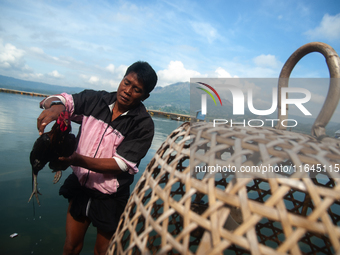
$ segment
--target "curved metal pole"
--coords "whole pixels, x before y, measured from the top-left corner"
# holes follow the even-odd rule
[[[312,52],[319,52],[325,57],[326,61],[330,74],[330,84],[327,96],[323,106],[313,125],[312,130],[312,135],[318,137],[325,134],[325,127],[330,120],[338,104],[340,97],[340,60],[338,55],[334,49],[328,45],[324,43],[318,42],[312,42],[302,46],[293,53],[286,62],[283,67],[280,74],[278,85],[278,114],[279,122],[276,128],[281,129],[285,129],[285,127],[281,125],[281,121],[288,117],[285,115],[281,115],[281,87],[288,87],[289,78],[292,71],[295,66],[301,58],[308,54]]]

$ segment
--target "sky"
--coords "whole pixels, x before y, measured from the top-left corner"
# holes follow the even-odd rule
[[[91,1],[85,0],[61,1],[39,0],[35,1],[21,0],[0,0],[0,74],[21,79],[65,86],[73,86],[112,91],[116,90],[128,66],[138,60],[146,61],[156,70],[158,77],[158,86],[164,86],[178,82],[185,82],[195,77],[223,78],[234,77],[247,78],[277,78],[284,63],[293,52],[304,44],[315,41],[327,43],[340,53],[340,1],[336,0],[319,1],[313,0],[241,0],[235,1],[219,0],[203,1],[183,0],[117,1],[101,0]],[[314,78],[325,78],[330,76],[323,56],[317,52],[308,55],[297,64],[291,77]]]

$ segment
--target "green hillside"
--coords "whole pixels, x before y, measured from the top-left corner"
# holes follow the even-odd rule
[[[185,82],[183,83],[177,83],[163,87],[157,87],[151,92],[150,96],[144,103],[148,109],[159,110],[166,112],[170,112],[184,114],[189,114],[190,108],[190,82]]]

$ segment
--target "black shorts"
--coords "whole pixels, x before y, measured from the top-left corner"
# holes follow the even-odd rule
[[[65,181],[59,190],[59,194],[62,195],[70,201],[72,201],[70,212],[72,216],[76,220],[83,216],[89,217],[93,225],[102,231],[107,232],[114,232],[118,225],[120,217],[124,210],[130,194],[129,190],[129,186],[119,190],[112,195],[104,194],[96,190],[89,189],[83,186],[81,186],[76,175],[73,172]]]

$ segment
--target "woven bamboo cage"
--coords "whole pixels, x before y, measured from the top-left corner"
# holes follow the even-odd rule
[[[340,254],[340,185],[339,181],[340,153],[339,140],[324,136],[324,129],[334,111],[339,99],[340,89],[337,79],[331,82],[327,98],[332,102],[323,108],[312,128],[312,136],[288,131],[279,125],[275,128],[233,127],[222,125],[215,127],[210,123],[185,123],[170,134],[150,162],[136,186],[122,215],[116,232],[112,238],[107,254],[293,254]],[[310,43],[298,49],[286,63],[280,76],[287,78],[295,65],[308,52],[319,51],[325,56],[332,78],[339,78],[339,58],[332,48],[322,43]],[[234,170],[242,167],[263,166],[289,169],[279,173],[271,172],[265,173],[229,171],[198,173],[194,170],[197,165],[202,168],[215,165],[230,166]],[[293,166],[300,167],[302,171],[292,171]],[[280,82],[278,86],[286,86],[289,84]]]

